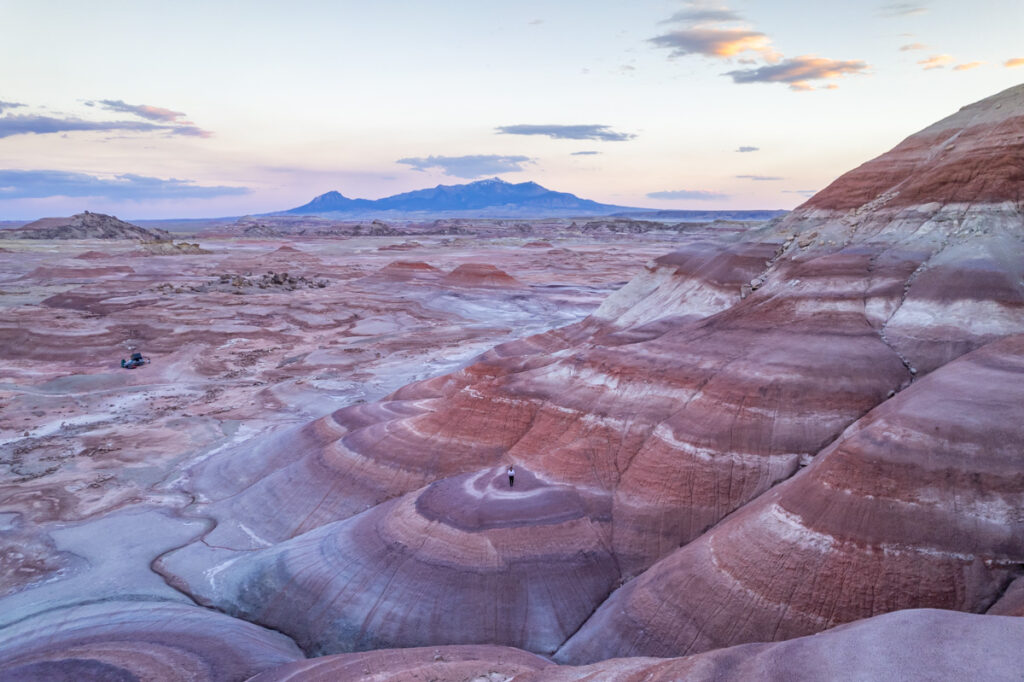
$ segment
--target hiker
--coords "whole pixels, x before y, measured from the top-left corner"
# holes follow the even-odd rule
[[[514,486],[514,481],[515,471],[513,466],[509,465],[507,473],[509,480],[509,484],[510,488]]]

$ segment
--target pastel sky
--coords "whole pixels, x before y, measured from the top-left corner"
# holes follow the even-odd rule
[[[532,180],[556,190],[619,205],[702,209],[791,208],[836,177],[962,106],[1024,81],[1024,3],[1019,0],[923,0],[911,2],[760,0],[717,2],[568,0],[464,0],[120,1],[3,1],[0,52],[0,219],[26,219],[91,210],[132,218],[231,216],[289,208],[331,189],[350,197],[376,198],[419,188],[498,176],[510,182]]]

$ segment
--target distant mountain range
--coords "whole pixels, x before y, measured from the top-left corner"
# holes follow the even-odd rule
[[[648,221],[675,222],[708,222],[716,220],[749,221],[766,221],[790,213],[786,210],[681,210],[632,209],[614,213],[609,217],[641,218]]]
[[[476,217],[552,217],[604,215],[625,211],[645,211],[635,208],[605,204],[577,197],[573,194],[549,190],[534,182],[509,183],[497,178],[493,178],[460,185],[439,185],[433,188],[403,193],[375,200],[349,198],[336,191],[330,191],[301,206],[269,215],[314,215],[332,217],[388,217],[395,218],[453,216]]]

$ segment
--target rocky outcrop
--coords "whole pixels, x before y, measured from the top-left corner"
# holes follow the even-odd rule
[[[136,255],[157,256],[170,255],[177,256],[203,254],[210,254],[214,252],[203,248],[198,243],[181,241],[181,242],[168,241],[147,242],[143,243]]]
[[[67,218],[44,218],[15,229],[0,231],[0,238],[17,239],[126,239],[148,242],[170,240],[171,234],[163,230],[149,230],[120,220],[113,216],[86,211]]]
[[[218,278],[197,286],[188,286],[187,291],[198,292],[221,291],[235,293],[254,293],[257,289],[262,290],[292,291],[304,289],[323,288],[329,285],[329,280],[290,275],[286,272],[276,272],[270,271],[258,277],[227,273],[220,274]],[[155,288],[164,292],[175,291],[180,288],[169,284],[162,284]]]

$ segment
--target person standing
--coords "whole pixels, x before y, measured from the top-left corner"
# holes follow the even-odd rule
[[[515,471],[513,466],[509,465],[507,472],[509,483],[510,488],[514,486]]]

